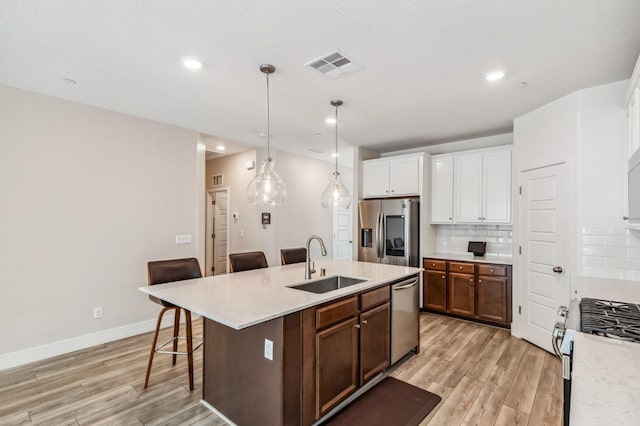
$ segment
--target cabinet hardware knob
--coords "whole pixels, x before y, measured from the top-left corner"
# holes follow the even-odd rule
[[[435,263],[432,263],[432,266],[435,267]]]
[[[483,281],[479,280],[477,281],[480,283]]]
[[[469,281],[473,283],[473,279],[469,279],[471,280]]]
[[[362,323],[363,324],[367,325],[365,324],[367,324],[367,320],[363,320]]]
[[[443,275],[442,278],[445,279],[445,275]]]
[[[563,268],[559,266],[557,266],[552,269],[553,271],[553,272],[557,273],[561,273],[563,272]]]
[[[392,193],[396,191],[395,190],[391,190]]]
[[[450,222],[452,219],[452,217],[449,217]]]
[[[630,218],[627,216],[623,216],[622,220],[623,218],[623,220],[627,220]]]
[[[492,273],[495,271],[492,269],[490,269],[490,272]]]
[[[356,328],[360,329],[359,328],[361,327],[360,324],[356,324],[355,327]]]
[[[461,266],[458,268],[461,270],[464,268]]]

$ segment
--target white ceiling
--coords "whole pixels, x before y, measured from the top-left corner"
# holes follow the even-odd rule
[[[260,148],[265,146],[266,118],[265,79],[258,66],[268,62],[278,67],[271,79],[271,138],[273,148],[306,154],[311,149],[333,152],[334,128],[323,121],[334,113],[330,100],[343,99],[339,120],[340,141],[384,152],[511,131],[513,118],[578,89],[629,78],[640,49],[640,0],[279,0],[146,0],[89,1],[85,0],[3,0],[0,4],[0,84],[7,85],[189,128],[224,139]],[[338,48],[364,67],[360,71],[333,81],[303,64]],[[181,57],[196,56],[204,62],[204,68],[196,72],[183,67]],[[484,80],[484,73],[497,68],[505,69],[506,78],[493,84]],[[78,81],[77,86],[62,82],[63,77]],[[525,81],[528,87],[521,89],[514,84]]]

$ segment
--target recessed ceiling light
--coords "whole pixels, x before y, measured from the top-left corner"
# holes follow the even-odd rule
[[[259,137],[264,138],[268,135],[267,134],[263,132],[260,132],[259,135]]]
[[[338,153],[334,152],[333,154],[332,152],[332,157],[338,157]]]
[[[183,65],[188,68],[191,69],[195,70],[203,68],[202,67],[202,63],[198,60],[194,58],[184,58],[183,61]]]
[[[326,118],[325,121],[328,124],[334,124],[336,123],[336,119],[332,117],[328,117],[330,118]]]
[[[516,87],[520,89],[522,89],[526,88],[528,84],[526,83],[528,82],[519,82],[515,84]]]
[[[216,150],[221,151],[225,151],[226,147],[223,145],[217,145],[216,148]]]
[[[485,75],[486,80],[491,81],[496,81],[502,79],[505,75],[505,73],[503,71],[497,70],[489,73]]]
[[[78,83],[74,80],[69,78],[62,78],[61,81],[68,84],[72,85],[76,85]]]
[[[315,133],[314,136],[319,137],[323,136],[322,135],[322,134],[318,132],[319,133]]]

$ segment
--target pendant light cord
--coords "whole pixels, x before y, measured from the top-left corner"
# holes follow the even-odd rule
[[[267,157],[270,158],[270,108],[269,87],[269,74],[267,71],[266,75],[266,79],[267,95],[266,100],[267,98]]]
[[[338,173],[338,105],[336,105],[335,108],[335,117],[336,121],[335,126],[335,153],[336,157],[335,164],[335,172]]]

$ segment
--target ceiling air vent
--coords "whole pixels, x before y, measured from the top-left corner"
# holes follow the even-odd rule
[[[219,187],[223,185],[223,174],[219,174],[217,175],[213,175],[212,178],[212,186],[215,187]]]
[[[304,64],[317,70],[326,76],[331,79],[336,79],[354,72],[361,69],[363,67],[356,63],[339,50],[336,50]]]

